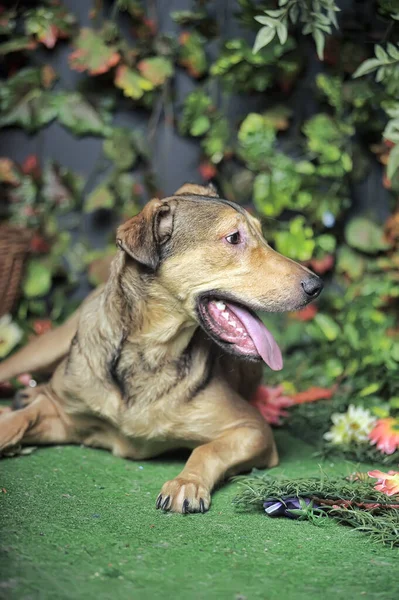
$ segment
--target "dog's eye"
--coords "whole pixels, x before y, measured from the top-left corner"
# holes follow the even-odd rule
[[[239,232],[238,231],[229,235],[225,238],[227,242],[233,245],[236,245],[240,243],[241,241],[241,237]]]

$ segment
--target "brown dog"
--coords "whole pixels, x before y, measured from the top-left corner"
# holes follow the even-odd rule
[[[273,369],[282,369],[281,354],[276,342],[253,311],[283,311],[300,309],[319,294],[322,288],[321,280],[303,267],[273,251],[262,237],[260,223],[239,206],[217,197],[213,189],[186,184],[173,197],[149,202],[141,213],[117,229],[117,244],[120,249],[112,264],[111,273],[105,286],[93,292],[74,315],[61,327],[35,340],[0,366],[0,382],[19,373],[58,364],[50,382],[20,396],[20,410],[5,410],[0,418],[0,450],[16,444],[76,443],[109,449],[116,455],[140,460],[156,456],[170,449],[184,447],[194,449],[181,473],[163,486],[156,504],[157,508],[181,512],[203,512],[209,508],[211,492],[216,483],[227,476],[255,467],[270,467],[277,464],[278,458],[270,427],[248,401],[261,380],[261,358]]]

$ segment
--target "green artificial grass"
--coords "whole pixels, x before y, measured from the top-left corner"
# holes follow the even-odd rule
[[[3,459],[0,465],[0,522],[1,528],[0,597],[9,600],[107,599],[118,600],[194,599],[237,600],[331,600],[367,598],[392,600],[399,593],[398,552],[372,542],[360,533],[329,521],[321,528],[305,522],[269,518],[261,513],[243,512],[233,505],[232,501],[239,488],[237,483],[231,483],[215,493],[210,513],[187,515],[164,514],[153,507],[163,481],[175,477],[183,463],[183,458],[166,458],[140,463],[129,462],[102,451],[75,447],[41,448],[29,456]],[[282,465],[272,471],[289,477],[318,475],[320,467],[311,447],[280,430],[277,436]],[[349,462],[328,460],[322,464],[323,471],[332,474],[348,474],[360,467]]]

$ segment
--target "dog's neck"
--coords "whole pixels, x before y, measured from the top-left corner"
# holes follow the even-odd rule
[[[165,287],[160,284],[156,277],[143,273],[122,251],[113,261],[110,277],[105,288],[103,298],[105,314],[113,331],[119,331],[119,337],[126,342],[139,346],[148,361],[153,364],[167,360],[174,360],[182,354],[190,342],[198,325],[184,310],[181,305]]]

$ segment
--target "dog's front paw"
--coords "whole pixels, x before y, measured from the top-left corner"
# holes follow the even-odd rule
[[[165,483],[162,488],[156,502],[156,508],[168,511],[184,513],[200,512],[204,513],[208,510],[211,502],[211,498],[209,490],[199,481],[192,479],[178,477]]]

